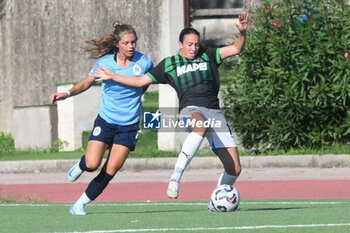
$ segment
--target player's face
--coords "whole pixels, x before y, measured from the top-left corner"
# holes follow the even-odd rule
[[[118,43],[116,43],[116,45],[119,49],[118,53],[119,52],[122,55],[128,58],[131,58],[134,54],[134,53],[136,46],[136,40],[137,40],[134,34],[126,34],[124,35],[123,35]]]
[[[179,45],[181,49],[180,55],[188,59],[194,59],[196,56],[199,50],[200,45],[199,44],[199,36],[195,34],[188,34],[184,36],[184,39],[182,43],[180,42],[179,41]]]

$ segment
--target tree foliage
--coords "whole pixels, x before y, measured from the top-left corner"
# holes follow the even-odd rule
[[[239,58],[239,62],[233,65],[231,72],[235,75],[224,91],[223,102],[226,116],[239,136],[241,144],[246,148],[258,148],[262,150],[279,148],[285,149],[306,147],[317,148],[326,144],[349,141],[350,137],[350,56],[350,7],[341,0],[288,0],[274,1],[262,0],[262,4],[253,15],[244,51]]]

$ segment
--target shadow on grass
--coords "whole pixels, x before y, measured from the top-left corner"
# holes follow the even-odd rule
[[[315,208],[313,207],[282,207],[284,208],[279,207],[277,208],[260,208],[244,209],[240,209],[240,211],[272,211],[287,210],[291,210],[306,209]]]
[[[92,215],[97,214],[95,215],[102,214],[127,214],[125,215],[132,214],[150,214],[161,213],[165,213],[190,212],[196,212],[201,211],[203,210],[186,209],[187,210],[182,209],[178,209],[176,210],[157,210],[139,211],[116,211],[116,210],[96,212],[88,212],[89,215]]]

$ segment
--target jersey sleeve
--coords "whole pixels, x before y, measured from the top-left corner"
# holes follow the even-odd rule
[[[153,83],[168,83],[168,81],[166,77],[165,66],[165,59],[163,59],[156,67],[145,74],[151,79]]]
[[[142,59],[143,74],[145,74],[149,71],[153,69],[154,67],[152,59],[145,55],[139,52],[136,52],[141,55]]]
[[[150,59],[148,59],[146,67],[146,72],[150,71],[151,70],[154,68],[153,61]]]
[[[217,48],[209,48],[207,49],[207,53],[211,60],[212,60],[213,62],[214,60],[216,65],[220,65],[223,61],[223,59],[221,59],[220,54],[220,49],[219,47]]]
[[[94,68],[98,68],[100,63],[100,59],[98,59],[92,68],[89,73],[90,76],[94,76],[95,74],[94,72],[93,74]]]

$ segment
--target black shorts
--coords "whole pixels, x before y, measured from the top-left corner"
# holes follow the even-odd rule
[[[101,117],[98,115],[94,123],[94,127],[90,135],[89,140],[96,140],[104,143],[108,145],[112,146],[112,144],[118,144],[123,145],[129,147],[132,152],[135,148],[138,136],[139,124],[140,123],[136,123],[131,125],[123,126],[124,125],[111,124],[107,122]]]

